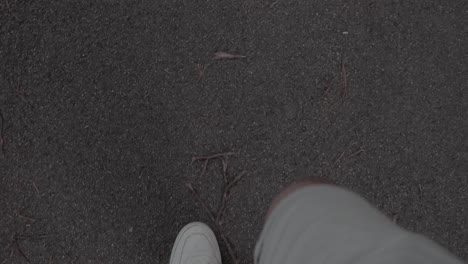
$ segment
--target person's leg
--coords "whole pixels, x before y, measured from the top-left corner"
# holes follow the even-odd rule
[[[221,264],[221,256],[218,244],[215,236],[212,230],[207,225],[200,222],[194,222],[187,225],[179,232],[172,250],[170,260],[170,264]]]
[[[291,184],[283,190],[275,197],[271,204],[267,214],[267,218],[271,213],[276,206],[289,195],[300,189],[307,187],[320,185],[325,184],[334,185],[331,181],[323,179],[317,178],[312,180],[307,180],[297,181]]]
[[[331,264],[348,263],[457,263],[462,263],[433,242],[423,237],[404,230],[393,223],[388,217],[381,213],[360,196],[343,188],[315,181],[298,183],[291,186],[281,193],[271,206],[266,222],[255,250],[255,263],[263,264],[327,263]]]

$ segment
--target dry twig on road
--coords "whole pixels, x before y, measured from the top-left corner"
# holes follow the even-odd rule
[[[1,108],[0,111],[0,148],[3,155],[5,155],[5,147],[4,130],[4,126],[5,120]]]
[[[227,201],[231,190],[242,178],[245,174],[244,170],[235,177],[230,179],[227,172],[228,164],[228,157],[236,154],[232,152],[227,152],[208,156],[196,157],[192,158],[192,163],[196,161],[202,161],[203,163],[202,171],[200,175],[201,177],[205,174],[209,161],[216,159],[220,159],[222,163],[223,191],[222,197],[218,208],[215,213],[210,209],[206,202],[202,199],[199,193],[193,186],[191,183],[187,183],[186,186],[202,207],[206,212],[212,221],[219,233],[221,238],[225,244],[227,248],[229,254],[234,264],[238,264],[239,260],[230,241],[223,231],[222,226],[224,213],[225,213]]]
[[[231,59],[235,59],[246,58],[246,56],[242,55],[226,53],[227,52],[216,52],[214,55],[214,60]]]

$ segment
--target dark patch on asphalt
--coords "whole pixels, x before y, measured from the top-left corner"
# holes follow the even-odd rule
[[[234,174],[244,170],[248,173],[233,191],[225,213],[225,231],[235,246],[242,263],[251,263],[253,248],[270,200],[288,182],[302,177],[323,176],[360,193],[389,214],[398,214],[398,224],[431,237],[464,260],[468,257],[467,207],[468,203],[468,125],[467,6],[464,1],[422,1],[418,3],[403,1],[200,1],[77,1],[8,1],[1,2],[0,31],[0,106],[4,120],[2,136],[5,152],[0,159],[0,260],[9,263],[25,262],[25,256],[34,263],[167,263],[174,237],[184,224],[195,220],[210,221],[183,184],[192,182],[211,206],[215,206],[221,192],[219,164],[211,164],[204,179],[197,178],[200,168],[191,163],[191,157],[229,151],[239,154],[230,165]],[[212,61],[214,53],[220,51],[244,55],[244,59]],[[228,261],[224,245],[223,258]]]

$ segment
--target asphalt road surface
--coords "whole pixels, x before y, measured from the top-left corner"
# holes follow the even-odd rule
[[[219,206],[223,185],[223,168],[221,160],[211,160],[202,176],[204,161],[192,161],[193,157],[230,152],[236,153],[225,160],[227,178],[232,179],[244,171],[244,176],[231,190],[222,224],[223,233],[230,239],[241,263],[252,263],[252,252],[270,201],[281,188],[295,179],[323,177],[360,193],[404,227],[426,235],[466,261],[468,254],[468,6],[466,1],[288,1],[284,0],[126,1],[33,1],[3,0],[0,4],[0,107],[2,115],[0,170],[0,263],[168,263],[172,243],[179,229],[192,220],[212,222],[185,184],[190,182],[212,211]],[[246,58],[213,60],[216,52],[242,55]],[[231,263],[225,244],[221,242],[225,263]]]

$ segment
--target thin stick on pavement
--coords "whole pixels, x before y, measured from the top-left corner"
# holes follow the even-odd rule
[[[3,155],[5,155],[5,148],[4,131],[4,126],[5,120],[1,108],[0,111],[0,148]]]

